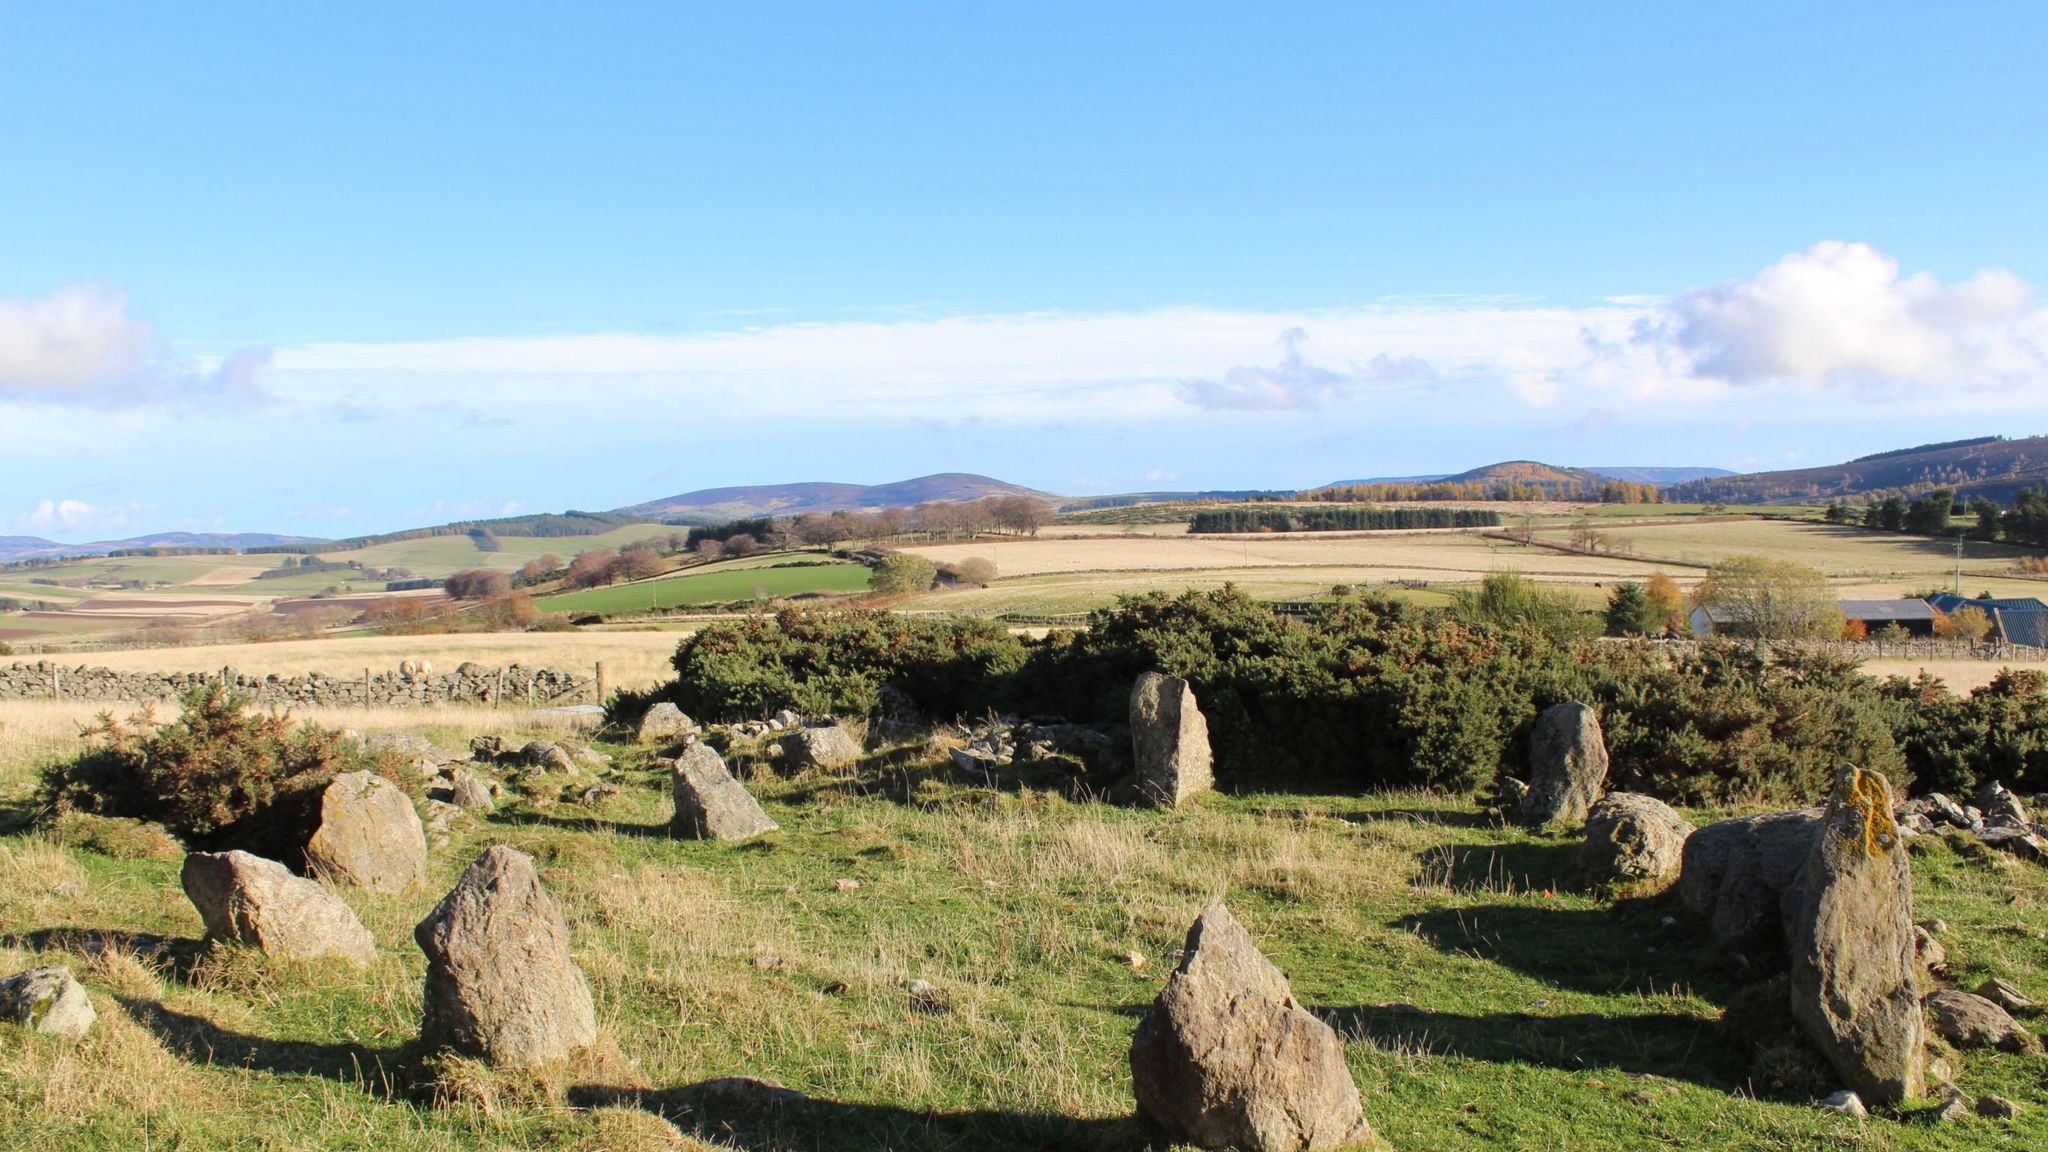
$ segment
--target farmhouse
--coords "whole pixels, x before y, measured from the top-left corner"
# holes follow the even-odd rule
[[[1933,636],[1937,613],[1929,602],[1917,599],[1890,600],[1842,600],[1836,605],[1846,621],[1860,621],[1872,632],[1896,623],[1915,637]],[[1721,605],[1696,607],[1689,618],[1694,635],[1703,637],[1717,634],[1738,617],[1735,612]]]
[[[1942,594],[1930,598],[1929,602],[1942,613],[1952,613],[1965,606],[1978,608],[1991,618],[1993,627],[1988,639],[2003,643],[2048,648],[2048,605],[2035,598],[1970,599],[1954,594]]]

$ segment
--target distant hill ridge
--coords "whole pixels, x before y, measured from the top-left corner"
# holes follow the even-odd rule
[[[1663,486],[1696,479],[1737,475],[1732,470],[1698,466],[1609,466],[1557,467],[1530,461],[1512,461],[1482,467],[1458,474],[1437,473],[1422,475],[1380,477],[1335,481],[1322,487],[1335,487],[1378,484],[1418,484],[1452,481],[1504,481],[1541,482],[1510,475],[1511,471],[1523,466],[1545,470],[1573,480],[1585,480],[1595,477]],[[1562,482],[1554,476],[1548,483]]]
[[[964,502],[992,496],[1029,496],[1052,498],[1047,493],[981,475],[968,473],[942,473],[884,484],[866,485],[830,482],[812,482],[715,488],[689,492],[619,509],[619,513],[671,521],[704,523],[766,515],[778,516],[911,506],[931,502]]]
[[[2024,487],[2048,487],[2048,437],[1989,437],[1929,444],[1877,453],[1844,463],[1689,481],[1666,490],[1667,500],[1737,504],[1795,501],[1813,502],[1867,496],[1904,495],[1940,487],[1954,488],[1961,497],[1983,496],[2005,504]]]
[[[24,536],[0,536],[0,562],[56,557],[101,556],[114,551],[155,548],[238,549],[314,542],[317,538],[264,533],[210,533],[166,532],[116,540],[104,540],[78,544],[67,544],[38,537]]]

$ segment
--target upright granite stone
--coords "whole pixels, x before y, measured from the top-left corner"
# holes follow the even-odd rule
[[[334,881],[383,892],[402,892],[425,880],[427,849],[423,825],[409,797],[393,783],[371,773],[360,771],[337,775],[321,794],[318,826],[304,848],[308,870]]]
[[[1581,875],[1588,883],[1626,885],[1645,891],[1666,888],[1680,873],[1685,842],[1696,828],[1656,798],[1634,793],[1611,793],[1594,805],[1587,817],[1586,837],[1577,859]]]
[[[1598,717],[1590,707],[1574,700],[1555,705],[1540,714],[1532,731],[1529,789],[1519,808],[1522,822],[1532,827],[1582,825],[1593,805],[1604,795],[1609,759]]]
[[[86,990],[65,967],[53,966],[32,969],[0,981],[0,1017],[25,1027],[34,1033],[78,1039],[86,1035],[96,1020],[96,1014]]]
[[[535,1067],[565,1058],[596,1041],[595,1009],[584,975],[571,957],[567,925],[544,891],[530,856],[501,845],[486,848],[437,907],[415,927],[415,940],[428,958],[421,1039],[428,1048],[446,1048],[503,1067]]]
[[[1822,809],[1808,809],[1720,821],[1697,830],[1684,843],[1678,889],[1681,902],[1690,912],[1706,920],[1712,938],[1730,949],[1768,950],[1773,956],[1785,953],[1790,916],[1802,898],[1806,867],[1822,825]]]
[[[691,734],[696,728],[695,723],[673,703],[666,701],[659,701],[650,706],[643,716],[636,734],[639,743],[652,743],[677,739]]]
[[[741,841],[779,828],[729,770],[717,752],[702,741],[690,740],[672,767],[675,808],[670,830],[679,837]]]
[[[1128,705],[1138,789],[1147,801],[1161,807],[1176,807],[1213,786],[1212,756],[1206,721],[1186,680],[1148,671],[1137,678]]]
[[[1207,1147],[1272,1152],[1377,1144],[1334,1029],[1295,1002],[1285,976],[1265,958],[1223,903],[1206,908],[1188,932],[1183,958],[1134,1036],[1130,1057],[1138,1110],[1161,1125],[1175,1139]]]
[[[210,938],[251,946],[269,955],[291,958],[338,957],[358,965],[368,965],[375,957],[374,939],[344,902],[316,882],[295,875],[282,864],[238,850],[221,853],[194,853],[186,856],[181,873],[182,887],[202,917]]]
[[[1891,1103],[1922,1095],[1924,1034],[1913,929],[1911,881],[1907,855],[1894,818],[1891,789],[1883,776],[1851,767],[1838,774],[1819,835],[1811,848],[1803,892],[1792,925],[1791,1013],[1853,1089],[1870,1102]]]
[[[817,726],[794,728],[780,739],[786,769],[793,772],[816,768],[826,770],[844,767],[856,763],[862,752],[861,745],[846,728],[836,722]]]

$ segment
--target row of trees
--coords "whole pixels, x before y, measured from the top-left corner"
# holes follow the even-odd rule
[[[2018,491],[2009,509],[1981,495],[1970,500],[1966,508],[1958,504],[1954,488],[1938,488],[1909,500],[1898,494],[1868,501],[1860,508],[1841,500],[1829,505],[1824,516],[1828,522],[1876,529],[1928,535],[1949,535],[1953,532],[1952,517],[1968,516],[1963,532],[1972,539],[1984,542],[2002,541],[2023,546],[2048,547],[2048,491],[2029,487]]]

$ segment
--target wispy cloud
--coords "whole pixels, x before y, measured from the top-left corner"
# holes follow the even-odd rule
[[[1307,362],[1301,356],[1301,345],[1308,339],[1306,331],[1297,325],[1281,333],[1277,340],[1283,351],[1277,367],[1233,366],[1218,380],[1191,380],[1180,385],[1181,396],[1196,406],[1213,410],[1240,411],[1309,408],[1318,406],[1326,396],[1348,381],[1348,376]]]
[[[137,516],[156,510],[157,505],[138,503],[115,505],[98,505],[71,498],[46,498],[41,500],[28,512],[17,517],[15,522],[19,528],[30,532],[97,533],[121,529],[131,524]]]

